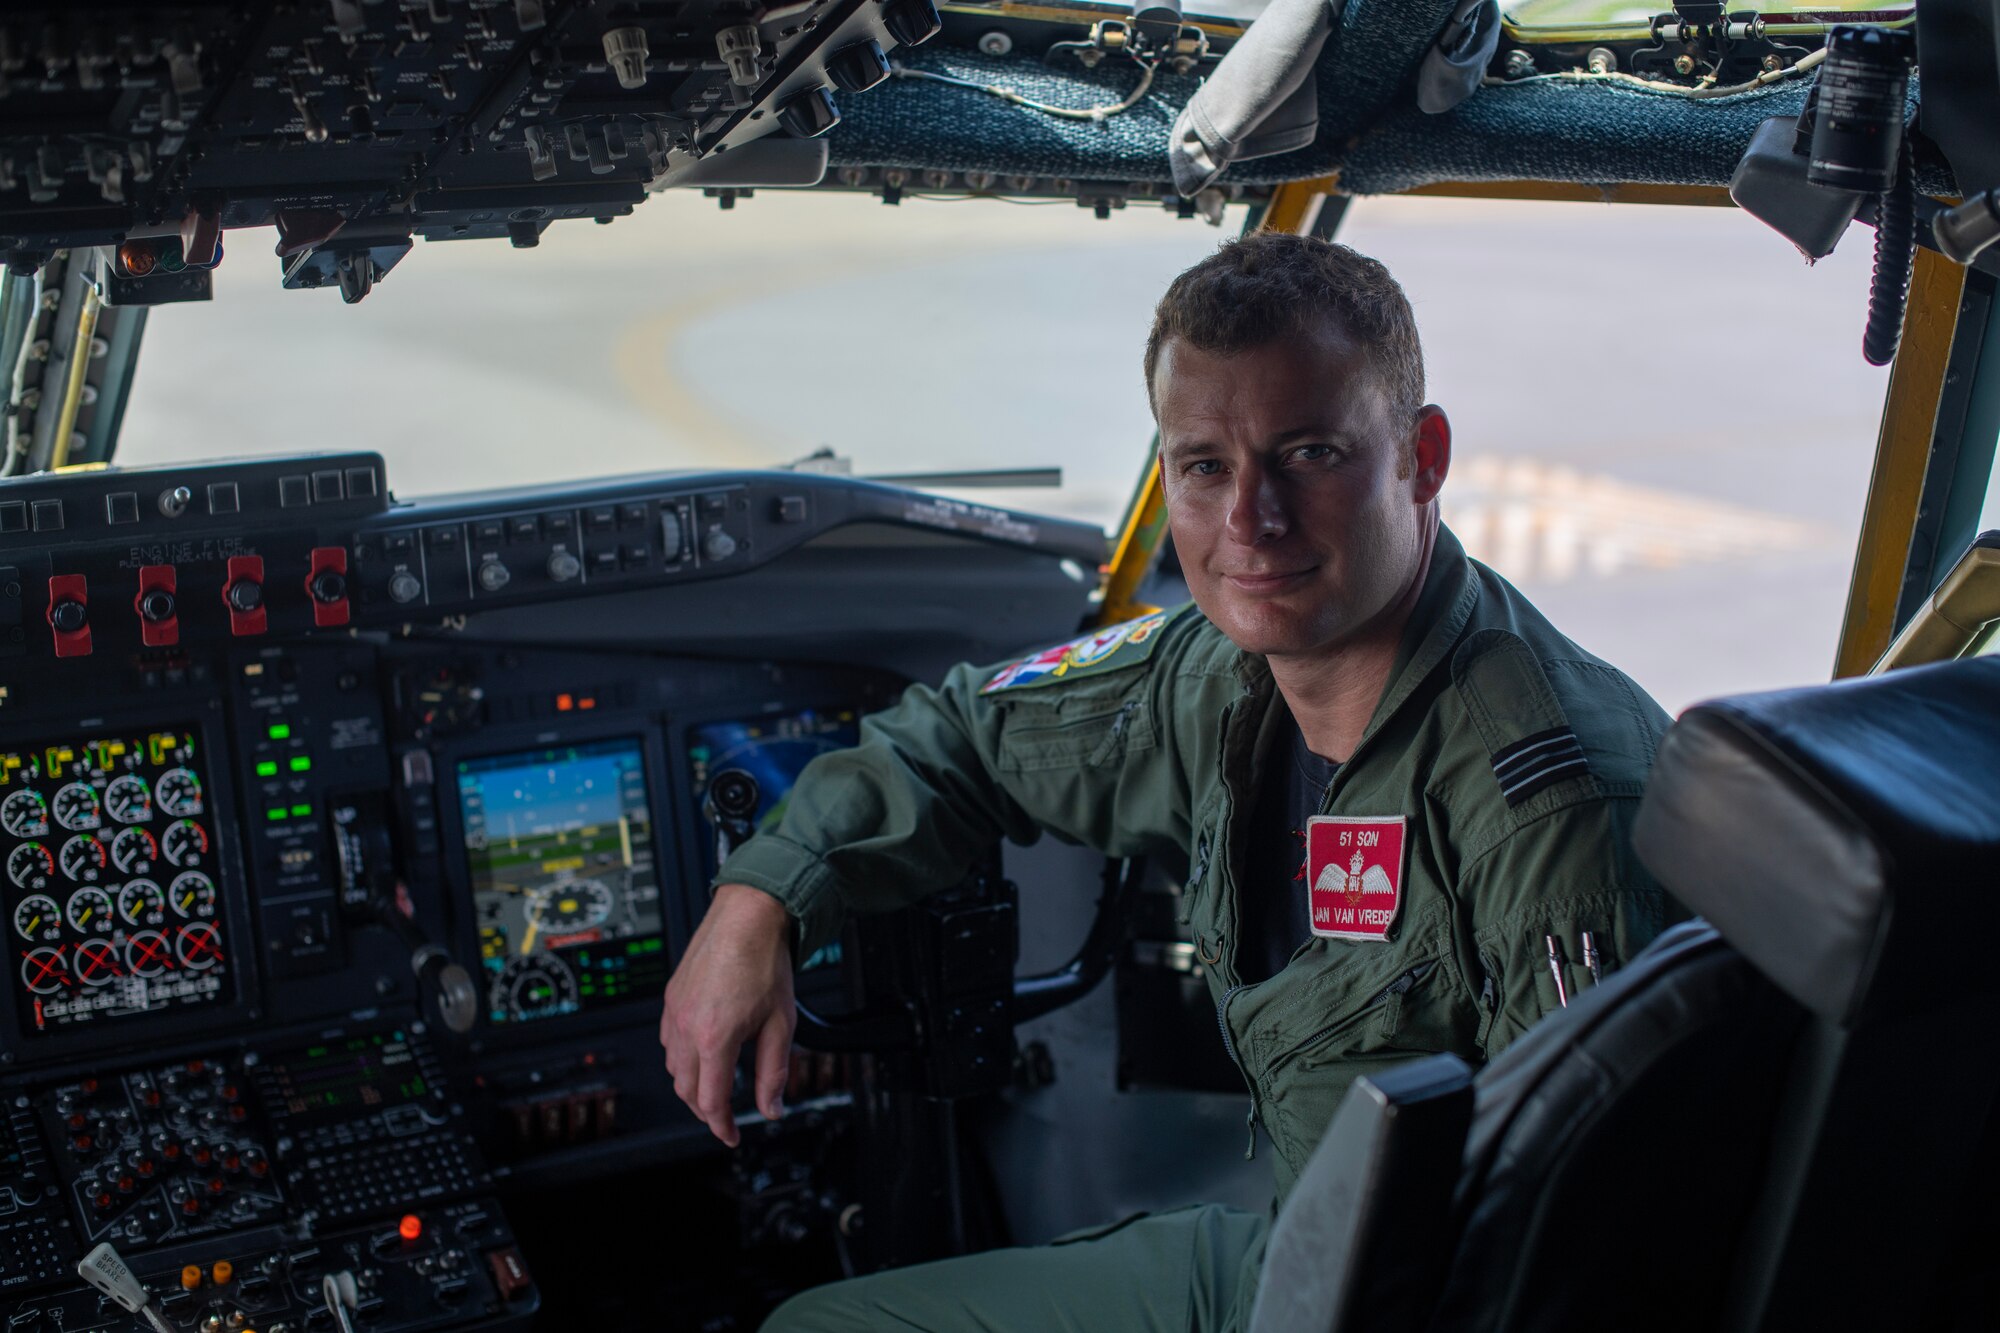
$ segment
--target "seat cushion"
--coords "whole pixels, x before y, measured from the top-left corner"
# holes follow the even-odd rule
[[[1739,696],[1702,704],[1686,712],[1663,741],[1633,836],[1642,860],[1679,899],[1707,919],[1765,974],[1814,1012],[1847,1026],[1866,1016],[1920,1013],[1968,993],[2000,989],[2000,970],[1990,966],[1990,942],[2000,931],[2000,658],[1978,658],[1817,687]]]

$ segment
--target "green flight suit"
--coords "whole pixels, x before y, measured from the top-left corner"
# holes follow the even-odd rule
[[[1632,680],[1562,637],[1523,596],[1442,530],[1389,684],[1361,740],[1324,795],[1323,815],[1403,818],[1402,874],[1385,939],[1310,938],[1274,978],[1244,986],[1235,962],[1245,845],[1265,760],[1284,719],[1266,663],[1239,650],[1192,607],[1166,612],[1003,668],[956,667],[938,688],[913,687],[897,706],[864,722],[860,746],[814,760],[795,787],[780,825],[737,850],[717,877],[771,892],[798,918],[804,951],[831,940],[846,914],[900,907],[960,878],[981,849],[1002,836],[1029,843],[1044,829],[1112,856],[1152,855],[1188,868],[1182,912],[1216,1001],[1223,1040],[1246,1078],[1252,1122],[1268,1132],[1282,1201],[1355,1077],[1437,1051],[1483,1062],[1560,1004],[1546,939],[1561,941],[1567,992],[1590,984],[1579,941],[1591,931],[1606,971],[1629,959],[1664,926],[1670,906],[1630,849],[1629,830],[1667,716]],[[834,1313],[852,1298],[885,1319],[906,1294],[979,1271],[958,1265],[1014,1264],[1036,1251],[1010,1251],[833,1285],[787,1306],[766,1328],[846,1327]],[[1156,1249],[1191,1280],[1228,1265],[1189,1265],[1211,1209],[1155,1218]],[[1007,1305],[1005,1280],[941,1328],[1041,1328],[1033,1307]],[[1231,1284],[1232,1300],[1190,1326],[1233,1329],[1247,1319],[1254,1283]],[[1093,1322],[1099,1328],[1152,1326],[1138,1305],[1129,1324]],[[1261,1248],[1262,1227],[1236,1229],[1246,1247]]]

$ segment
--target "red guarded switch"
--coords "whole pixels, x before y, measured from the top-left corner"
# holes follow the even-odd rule
[[[263,599],[264,565],[261,556],[234,556],[227,560],[227,580],[223,589],[223,599],[230,615],[232,634],[239,636],[262,634],[267,628],[267,615]]]
[[[175,566],[170,565],[145,565],[138,570],[138,590],[133,605],[139,617],[143,644],[149,647],[173,646],[178,642],[177,581]]]
[[[46,615],[54,637],[54,650],[57,657],[88,656],[92,650],[92,638],[89,626],[87,580],[83,574],[53,575],[49,580],[49,602]]]
[[[305,585],[312,605],[315,625],[319,627],[346,625],[350,617],[347,578],[347,550],[343,547],[314,547],[310,553],[309,573]]]

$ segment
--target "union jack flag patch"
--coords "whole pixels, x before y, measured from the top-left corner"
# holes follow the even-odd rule
[[[1161,611],[1105,628],[1033,654],[1002,669],[980,689],[983,694],[1044,684],[1105,667],[1122,650],[1144,648],[1144,652],[1125,654],[1115,665],[1120,667],[1144,660],[1150,653],[1150,644],[1172,613]]]

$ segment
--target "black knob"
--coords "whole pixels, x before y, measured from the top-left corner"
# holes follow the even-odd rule
[[[330,603],[342,600],[347,594],[347,584],[344,574],[334,569],[324,569],[312,577],[309,587],[312,598],[322,603]]]
[[[886,27],[899,44],[909,46],[919,45],[938,33],[942,27],[941,16],[932,0],[896,0],[884,10],[883,19]]]
[[[794,96],[778,111],[779,121],[786,131],[798,138],[812,138],[824,133],[834,127],[840,121],[840,113],[830,91],[823,87],[813,87]]]
[[[746,819],[755,814],[760,798],[760,786],[755,777],[745,770],[732,768],[716,774],[710,785],[709,796],[714,803],[717,813],[728,819]]]
[[[227,603],[233,610],[246,613],[257,610],[262,604],[262,584],[252,580],[239,580],[230,584],[226,592]]]
[[[827,61],[826,71],[837,87],[846,92],[861,92],[889,78],[890,68],[886,54],[877,42],[868,40],[838,52]]]
[[[173,618],[176,610],[176,600],[175,595],[161,588],[155,588],[143,593],[139,603],[139,612],[146,621],[154,623],[162,622]]]
[[[71,599],[65,599],[55,603],[50,610],[50,623],[57,632],[72,633],[82,629],[88,624],[88,612],[85,603]]]

